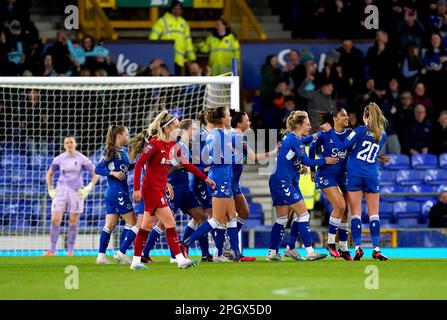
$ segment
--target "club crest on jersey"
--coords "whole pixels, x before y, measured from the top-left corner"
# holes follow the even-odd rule
[[[296,193],[294,193],[293,198],[296,199],[294,200],[299,199],[299,195]]]
[[[150,144],[149,144],[145,147],[144,152],[145,153],[149,153],[153,148],[154,147]]]

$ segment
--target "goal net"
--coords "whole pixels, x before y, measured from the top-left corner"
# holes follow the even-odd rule
[[[0,255],[40,255],[50,247],[51,201],[46,188],[46,172],[55,156],[63,152],[63,137],[70,134],[77,138],[77,150],[85,155],[96,165],[103,150],[108,125],[113,123],[127,126],[132,136],[143,130],[160,111],[167,110],[181,119],[196,119],[198,112],[207,107],[228,106],[239,109],[239,78],[231,76],[225,77],[142,77],[128,78],[122,77],[92,78],[0,77],[0,163]],[[99,243],[99,235],[104,225],[106,216],[104,198],[107,182],[106,177],[102,177],[85,200],[83,213],[79,215],[78,234],[74,248],[76,254],[96,254]],[[68,214],[65,212],[57,245],[58,255],[66,254],[68,247]],[[109,246],[111,250],[118,249],[120,233],[124,226],[122,220],[113,233]],[[190,218],[180,212],[176,216],[180,235]],[[161,249],[160,254],[170,254],[163,236],[155,249]],[[91,180],[90,173],[84,172],[84,186]],[[132,191],[133,170],[127,178]],[[52,184],[56,185],[58,177],[57,171]],[[135,204],[134,209],[142,209]]]

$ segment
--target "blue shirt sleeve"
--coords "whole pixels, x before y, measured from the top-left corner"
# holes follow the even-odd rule
[[[110,169],[109,171],[108,166],[112,160],[113,159],[107,160],[106,157],[106,152],[105,150],[99,161],[97,166],[95,168],[95,173],[102,176],[108,176],[110,173]]]
[[[332,128],[329,132],[328,131],[329,136],[333,141],[337,148],[341,151],[348,149],[353,146],[356,142],[360,135],[361,131],[364,127],[357,127],[347,136],[345,140],[341,141],[340,140],[338,136]]]
[[[293,143],[292,148],[295,153],[302,163],[308,166],[312,166],[323,165],[325,164],[325,159],[310,159],[305,152],[302,152],[299,145],[297,143]]]

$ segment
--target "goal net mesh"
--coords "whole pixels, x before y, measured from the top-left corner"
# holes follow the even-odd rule
[[[157,78],[152,78],[150,84],[77,84],[72,81],[68,83],[44,84],[33,84],[32,79],[25,83],[22,77],[20,84],[4,84],[0,78],[0,163],[0,255],[38,255],[48,250],[50,245],[51,201],[46,188],[46,173],[54,157],[63,152],[63,137],[70,134],[77,138],[77,150],[85,155],[96,165],[104,148],[105,137],[109,124],[120,124],[128,126],[131,137],[143,130],[160,111],[167,110],[181,119],[196,119],[199,111],[206,107],[231,106],[231,83],[190,83],[186,79],[184,84],[156,83]],[[94,254],[98,248],[100,233],[104,225],[106,216],[104,198],[107,182],[106,177],[102,177],[85,200],[83,213],[79,215],[78,232],[75,247],[75,254]],[[57,245],[58,254],[65,254],[68,247],[68,214],[65,212]],[[118,248],[120,232],[124,226],[123,219],[115,229],[108,248],[113,250]],[[189,216],[180,212],[176,216],[180,236],[189,220]],[[170,254],[164,236],[154,249],[162,249],[162,254]],[[84,171],[84,186],[92,179],[90,173]],[[133,187],[133,170],[127,178],[131,191]],[[141,206],[134,204],[135,211],[142,210]],[[52,184],[56,185],[58,174],[57,171]]]

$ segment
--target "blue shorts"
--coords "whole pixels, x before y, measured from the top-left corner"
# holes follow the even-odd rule
[[[167,195],[168,202],[172,210],[175,214],[179,209],[185,214],[187,214],[189,210],[202,206],[199,201],[191,190],[190,190],[188,185],[172,185],[174,193],[174,197],[171,201]]]
[[[270,178],[269,184],[271,195],[273,202],[273,206],[289,206],[294,204],[304,199],[303,197],[299,188],[298,188],[291,183]]]
[[[144,203],[142,200],[138,203],[133,204],[135,205],[135,214],[139,215],[143,215],[144,213]]]
[[[345,193],[347,189],[346,188],[346,176],[345,174],[336,176],[337,175],[324,174],[323,172],[323,174],[318,171],[316,173],[315,183],[316,189],[323,189],[331,187],[336,187],[338,186],[343,193]]]
[[[215,189],[213,189],[209,186],[208,185],[208,189],[211,195],[211,197],[222,198],[232,198],[233,196],[232,184],[227,181],[216,181],[216,185]]]
[[[371,178],[359,177],[351,176],[348,172],[347,179],[347,190],[350,191],[363,191],[367,193],[379,193],[380,191],[379,180],[378,178]]]
[[[206,183],[206,182],[203,181],[197,178],[196,178],[192,180],[192,184],[190,184],[190,189],[195,197],[199,202],[204,209],[208,209],[212,208],[212,200],[210,192]]]
[[[123,192],[119,192],[115,195],[113,195],[106,197],[105,201],[106,207],[106,213],[109,214],[124,214],[135,211],[133,209],[133,207],[132,202],[130,198],[128,193]]]

